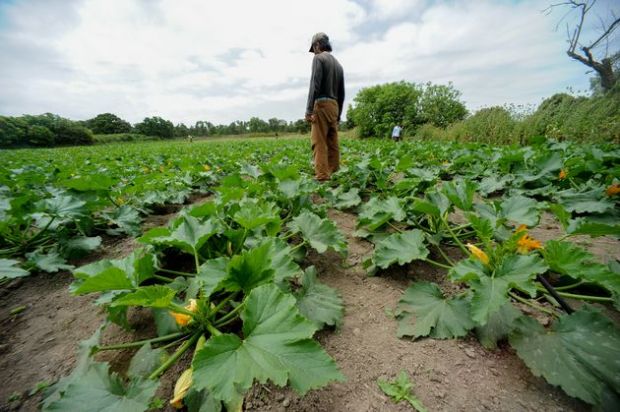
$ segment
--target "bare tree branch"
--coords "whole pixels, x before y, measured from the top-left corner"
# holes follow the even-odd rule
[[[620,18],[617,18],[598,39],[591,44],[588,48],[588,49],[592,49],[593,48],[603,39],[608,37],[620,24]]]

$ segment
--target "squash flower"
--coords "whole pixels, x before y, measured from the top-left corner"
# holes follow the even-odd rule
[[[559,173],[559,180],[563,180],[567,178],[567,171],[565,169],[561,169]]]
[[[192,368],[186,370],[181,374],[176,383],[174,389],[173,399],[170,400],[170,405],[177,409],[183,408],[183,400],[191,386],[192,382]]]
[[[208,172],[209,170],[210,172],[211,168],[208,164],[204,164],[203,166],[203,170]]]
[[[517,245],[517,251],[522,254],[525,254],[533,250],[542,249],[542,245],[540,241],[530,237],[527,233],[518,240]]]
[[[179,313],[171,311],[170,313],[173,317],[179,326],[186,326],[189,322],[191,320],[191,316],[183,313]],[[189,304],[185,306],[185,309],[192,312],[196,312],[198,308],[197,301],[194,299],[190,299]]]
[[[515,229],[515,233],[526,232],[527,232],[527,225],[523,224],[521,224]]]
[[[472,255],[473,255],[480,261],[485,265],[489,265],[489,258],[487,254],[483,251],[474,245],[469,243],[465,246],[468,248]]]
[[[617,183],[609,186],[606,190],[606,194],[610,197],[615,195],[620,194],[620,184],[618,183]]]

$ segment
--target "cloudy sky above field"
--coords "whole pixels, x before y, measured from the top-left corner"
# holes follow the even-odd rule
[[[311,35],[319,30],[329,33],[335,54],[345,69],[348,105],[361,87],[395,81],[453,83],[470,110],[499,103],[536,104],[544,97],[559,91],[589,89],[586,67],[567,58],[565,29],[554,30],[563,13],[559,10],[547,16],[543,12],[549,1],[467,0],[316,0],[303,2],[290,0],[135,0],[0,0],[0,115],[36,114],[50,112],[74,119],[86,119],[108,111],[134,123],[154,114],[176,122],[191,124],[200,119],[222,124],[257,117],[293,120],[303,117],[312,57],[308,51]],[[598,0],[598,13],[606,13],[618,0]]]

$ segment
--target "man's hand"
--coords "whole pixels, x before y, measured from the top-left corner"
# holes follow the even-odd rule
[[[305,120],[310,123],[313,123],[315,119],[315,118],[314,114],[306,114],[305,116]]]

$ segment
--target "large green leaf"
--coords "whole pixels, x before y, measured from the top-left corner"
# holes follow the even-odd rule
[[[546,262],[554,272],[569,276],[575,279],[580,279],[597,284],[606,288],[616,296],[620,296],[620,275],[611,271],[607,265],[596,262],[594,256],[582,248],[569,242],[551,240],[546,243],[543,251]]]
[[[295,298],[283,293],[273,283],[258,287],[251,291],[245,301],[241,316],[243,320],[243,340],[233,333],[210,337],[205,346],[196,353],[192,364],[194,385],[195,389],[207,388],[215,398],[228,402],[235,401],[252,386],[254,379],[263,384],[269,380],[281,387],[289,381],[294,390],[303,395],[310,389],[321,387],[332,381],[344,379],[333,360],[311,339],[317,328],[297,311]]]
[[[224,256],[208,260],[201,265],[196,277],[200,284],[200,287],[204,296],[208,298],[214,292],[220,288],[222,280],[226,278],[228,274],[228,265],[231,260],[227,257]]]
[[[401,201],[397,198],[392,196],[384,200],[377,197],[373,197],[366,203],[361,206],[358,224],[363,226],[367,226],[368,230],[374,231],[386,223],[392,220],[397,221],[402,221],[406,218],[406,214],[401,205]]]
[[[29,262],[33,263],[36,267],[46,272],[50,273],[54,273],[60,270],[70,270],[74,268],[74,266],[67,264],[66,260],[54,251],[49,252],[46,254],[36,251],[37,252],[30,253],[26,255],[28,258]]]
[[[442,189],[443,192],[454,205],[460,209],[466,211],[471,211],[473,206],[473,197],[476,190],[476,184],[468,180],[459,180],[455,182],[444,182]]]
[[[274,277],[274,270],[272,266],[271,255],[270,256],[271,246],[267,243],[263,244],[239,255],[233,256],[228,264],[228,274],[220,283],[223,288],[230,291],[237,291],[242,290],[246,294],[255,287],[271,281]]]
[[[242,204],[240,210],[234,214],[233,219],[236,222],[246,229],[252,230],[265,225],[269,235],[276,235],[280,228],[281,222],[279,215],[279,210],[274,204],[267,202],[249,202],[249,201]]]
[[[54,197],[44,201],[46,212],[50,215],[62,219],[74,219],[82,216],[86,213],[85,204],[87,203],[72,196],[64,195],[58,195]]]
[[[114,183],[114,180],[110,177],[101,173],[96,175],[89,175],[77,177],[70,180],[64,181],[64,186],[78,191],[105,191],[109,190]]]
[[[219,232],[221,228],[217,221],[211,218],[202,223],[196,218],[190,215],[184,215],[179,218],[178,225],[172,230],[150,231],[140,240],[147,243],[172,246],[180,249],[188,253],[193,254],[203,246],[211,237]]]
[[[620,237],[620,221],[617,217],[613,217],[608,221],[593,220],[592,218],[581,218],[572,219],[566,228],[567,232],[573,235],[583,234],[595,237],[611,235],[612,236]]]
[[[297,300],[297,307],[302,315],[314,323],[320,329],[326,325],[333,326],[338,326],[342,320],[344,309],[342,298],[337,290],[319,282],[316,278],[316,271],[314,266],[310,266],[305,271],[302,277],[301,288],[294,293]]]
[[[42,410],[47,411],[62,411],[89,412],[93,411],[104,412],[139,412],[149,410],[149,404],[159,385],[159,381],[137,378],[132,378],[126,386],[118,375],[109,373],[109,364],[92,362],[84,373],[79,378],[67,385],[59,400],[52,402]]]
[[[290,225],[291,229],[294,233],[301,233],[302,237],[319,253],[324,253],[330,248],[343,255],[347,253],[347,246],[344,236],[338,230],[334,223],[330,220],[326,218],[322,219],[314,213],[305,210],[293,219]]]
[[[101,292],[113,290],[123,290],[136,288],[146,280],[153,277],[155,269],[155,256],[150,253],[146,253],[141,250],[137,250],[123,259],[111,260],[103,260],[77,268],[72,272],[76,280],[71,286],[71,289],[74,294],[82,294],[94,292]]]
[[[125,294],[118,298],[112,301],[111,306],[136,306],[158,308],[167,308],[172,302],[175,296],[176,291],[164,285],[153,285],[139,288],[139,289],[133,292]]]
[[[516,328],[516,320],[522,316],[521,312],[510,303],[505,303],[498,311],[491,315],[485,325],[476,327],[476,334],[481,344],[488,349],[495,349],[497,346],[497,342],[509,336],[509,334]]]
[[[14,278],[28,276],[29,272],[19,267],[20,262],[16,260],[8,259],[0,259],[0,279],[7,278]]]
[[[42,403],[43,408],[41,409],[46,410],[54,402],[58,401],[66,390],[68,386],[74,382],[79,381],[89,368],[91,364],[91,360],[90,357],[95,350],[99,343],[104,326],[103,325],[97,328],[91,337],[78,343],[78,353],[76,365],[70,375],[61,378],[45,392],[45,398]]]
[[[466,335],[468,331],[475,326],[469,316],[469,304],[465,298],[456,298],[446,299],[436,284],[427,282],[416,282],[407,289],[397,305],[396,316],[399,324],[397,333],[398,337],[409,336],[416,338],[428,336],[440,339],[454,338]]]
[[[392,234],[376,244],[375,250],[372,258],[376,266],[384,269],[395,263],[402,265],[410,262],[414,260],[423,260],[427,257],[429,252],[424,243],[424,233],[417,229],[405,232]]]
[[[359,189],[353,188],[348,191],[337,194],[333,202],[333,207],[339,209],[347,209],[352,208],[359,205],[362,201],[359,195]]]
[[[542,274],[548,269],[543,260],[536,255],[510,255],[506,256],[491,275],[486,275],[470,281],[470,285],[474,292],[471,302],[471,312],[472,318],[478,325],[482,326],[486,324],[492,314],[498,311],[503,305],[509,301],[508,293],[513,287],[534,296],[537,291],[533,280],[537,274]]]
[[[274,279],[277,283],[281,284],[287,279],[295,277],[302,273],[301,269],[297,263],[293,260],[291,248],[286,242],[278,238],[267,238],[260,243],[267,243],[270,249],[269,254],[271,257],[271,264],[274,271]]]
[[[521,317],[519,329],[510,338],[510,343],[535,376],[542,376],[551,384],[560,386],[568,394],[591,404],[600,404],[605,391],[613,390],[617,393],[620,386],[620,332],[616,326],[598,311],[588,306],[584,306],[572,314],[563,316],[553,323],[550,329],[546,329],[531,317]]]
[[[116,225],[118,228],[108,230],[108,234],[116,235],[120,233],[125,233],[132,236],[138,236],[141,232],[141,218],[138,210],[128,205],[124,205],[115,209],[111,212],[104,215],[112,225]]]
[[[100,236],[92,237],[81,236],[77,236],[72,238],[61,244],[62,255],[68,259],[72,259],[79,258],[86,255],[92,251],[96,250],[101,244],[102,240]]]
[[[531,227],[537,225],[540,217],[539,216],[538,203],[533,199],[523,196],[512,196],[502,201],[500,208],[500,216],[508,220],[517,224],[524,224]]]
[[[580,192],[573,189],[569,189],[558,193],[556,197],[558,202],[569,212],[584,213],[604,213],[609,211],[613,211],[615,207],[615,203],[604,196],[604,188],[596,188],[588,191]]]
[[[473,280],[477,280],[489,274],[488,269],[485,265],[475,258],[468,258],[460,261],[449,270],[448,277],[452,282],[467,282]]]
[[[167,360],[169,357],[165,349],[161,348],[152,349],[150,343],[146,343],[138,350],[132,358],[127,372],[128,376],[146,378]]]

